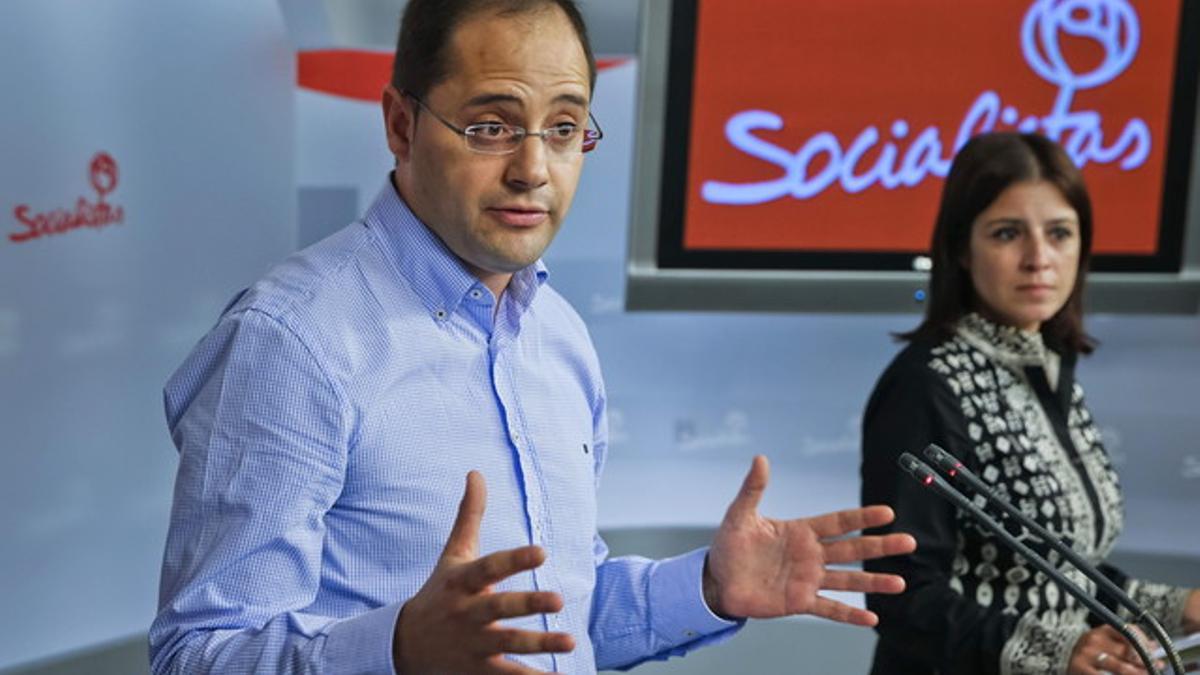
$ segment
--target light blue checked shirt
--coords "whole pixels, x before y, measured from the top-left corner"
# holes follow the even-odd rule
[[[533,543],[549,553],[544,566],[497,584],[496,590],[553,590],[564,598],[562,612],[513,620],[510,625],[531,630],[570,632],[578,645],[572,654],[521,656],[520,661],[540,669],[581,674],[679,654],[729,636],[737,626],[712,615],[702,599],[701,575],[705,549],[664,561],[607,557],[607,548],[596,532],[596,486],[606,454],[605,396],[598,361],[584,324],[564,299],[545,284],[547,271],[540,262],[514,275],[495,312],[495,298],[409,210],[388,182],[363,220],[286,260],[235,300],[169,381],[164,392],[167,419],[180,459],[160,590],[160,611],[149,632],[154,673],[393,673],[392,634],[398,611],[430,575],[451,528],[469,469],[483,472],[489,494],[480,537],[481,555]]]

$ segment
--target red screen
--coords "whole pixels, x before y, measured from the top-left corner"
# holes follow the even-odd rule
[[[1095,253],[1153,255],[1157,245],[1181,3],[1162,0],[1032,0],[1026,1],[896,0],[701,0],[698,8],[683,249],[688,250],[781,250],[919,252],[927,248],[943,179],[954,152],[969,135],[989,130],[1035,130],[1059,141],[1083,168],[1095,210]]]

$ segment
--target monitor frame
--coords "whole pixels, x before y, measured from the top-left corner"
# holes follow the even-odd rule
[[[639,19],[639,90],[626,288],[626,308],[633,310],[789,311],[798,312],[921,312],[929,273],[906,270],[916,256],[902,253],[848,254],[877,263],[881,270],[823,269],[819,260],[839,255],[783,252],[687,252],[681,250],[683,201],[689,128],[678,123],[680,106],[690,112],[695,12],[699,0],[642,0]],[[1096,256],[1089,272],[1086,305],[1088,312],[1200,314],[1200,144],[1194,137],[1200,122],[1196,93],[1200,87],[1200,0],[1182,0],[1182,11],[1163,193],[1159,251],[1154,257]],[[687,78],[670,78],[671,61],[688,63]],[[692,23],[690,39],[678,39],[679,25]],[[685,160],[668,166],[665,149],[671,144],[673,157]],[[798,270],[786,267],[799,261],[809,266]],[[1130,272],[1139,265],[1161,270]],[[668,127],[666,121],[673,112],[675,123]],[[1173,254],[1174,242],[1165,238],[1182,241]],[[674,244],[663,241],[669,235],[675,236]]]

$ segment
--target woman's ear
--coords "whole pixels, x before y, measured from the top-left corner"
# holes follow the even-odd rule
[[[971,264],[971,254],[969,241],[959,253],[956,259],[957,262],[960,267],[965,270],[970,270]]]

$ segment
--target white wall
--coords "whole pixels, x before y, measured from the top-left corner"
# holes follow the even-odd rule
[[[162,418],[161,385],[232,295],[294,246],[293,111],[294,59],[276,3],[270,0],[108,0],[98,3],[64,0],[5,0],[0,5],[0,328],[0,667],[146,630],[154,612],[176,457]],[[28,231],[13,210],[27,204],[26,217],[99,201],[87,168],[101,150],[115,159],[119,176],[104,202],[123,211],[123,222],[15,243],[8,234]]]

